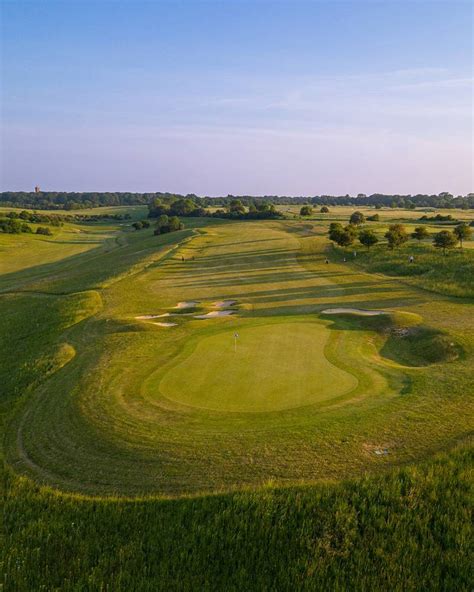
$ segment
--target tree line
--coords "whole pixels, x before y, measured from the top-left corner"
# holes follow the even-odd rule
[[[276,209],[274,204],[266,202],[252,202],[247,206],[239,199],[232,199],[225,209],[218,208],[217,210],[212,211],[201,205],[197,198],[179,198],[175,196],[162,197],[155,198],[152,203],[148,205],[150,218],[156,218],[163,215],[193,217],[209,217],[233,219],[271,219],[282,218],[283,214]]]
[[[370,195],[360,194],[353,196],[347,194],[343,196],[325,195],[303,196],[281,196],[273,195],[255,196],[247,195],[237,196],[231,195],[214,197],[191,194],[184,195],[175,193],[163,192],[138,193],[132,192],[57,192],[53,191],[39,192],[16,192],[6,191],[0,193],[0,205],[11,207],[18,207],[54,210],[72,210],[110,206],[147,205],[152,204],[156,199],[173,200],[188,200],[194,203],[196,207],[204,208],[213,207],[229,207],[232,201],[239,200],[246,209],[263,203],[277,205],[313,205],[338,206],[336,205],[410,208],[422,207],[433,208],[453,208],[470,209],[474,208],[474,193],[455,196],[450,193],[405,195],[376,193]]]
[[[334,222],[329,225],[329,239],[341,247],[346,247],[350,246],[357,240],[361,244],[369,249],[380,241],[377,235],[371,228],[358,228],[367,221],[363,213],[356,211],[350,216],[349,223],[345,226],[339,222]],[[470,240],[472,233],[472,228],[466,223],[462,222],[454,227],[453,231],[443,230],[432,235],[433,247],[442,249],[444,254],[450,249],[456,246],[459,241],[461,248],[464,240]],[[398,223],[389,225],[388,229],[384,235],[389,249],[393,250],[403,245],[411,238],[415,239],[419,241],[430,237],[430,234],[424,225],[416,227],[410,236],[404,225]]]

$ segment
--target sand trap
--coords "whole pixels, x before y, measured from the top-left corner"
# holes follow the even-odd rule
[[[154,322],[153,324],[158,326],[165,327],[170,327],[177,326],[177,323],[163,322]]]
[[[374,310],[366,310],[354,308],[333,308],[327,309],[322,311],[321,310],[322,314],[352,314],[362,316],[374,316],[388,314],[386,311]]]
[[[197,301],[183,301],[185,302],[180,302],[173,308],[179,309],[190,308],[198,305],[200,303]]]
[[[153,315],[146,315],[136,316],[135,319],[140,320],[148,320],[152,319],[165,317],[170,316],[170,313],[163,313],[165,314]]]
[[[142,315],[140,316],[136,316],[135,319],[138,320],[147,320],[157,318],[163,315]]]
[[[225,308],[231,306],[232,306],[237,303],[236,302],[235,300],[221,300],[223,301],[218,301],[213,303],[213,306],[217,308]]]
[[[219,317],[224,316],[228,316],[234,314],[234,311],[213,311],[208,313],[200,315],[195,315],[194,318],[199,319],[205,319]]]

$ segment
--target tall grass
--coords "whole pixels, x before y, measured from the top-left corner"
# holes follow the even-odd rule
[[[369,250],[357,248],[357,257],[355,262],[371,272],[381,273],[391,276],[400,276],[406,278],[415,285],[450,296],[474,298],[474,249],[452,249],[445,255],[440,251],[428,245],[410,243],[392,251],[384,244],[378,245]],[[348,249],[337,249],[339,253],[351,259],[354,248]],[[414,263],[409,262],[409,256],[414,256]]]
[[[120,592],[162,591],[265,591],[272,590],[333,591],[469,591],[474,576],[470,553],[472,542],[472,451],[462,446],[455,452],[419,466],[406,468],[384,476],[339,484],[278,490],[269,487],[260,491],[191,499],[126,501],[87,500],[36,487],[28,480],[6,474],[4,561],[2,568],[6,592],[100,591]]]

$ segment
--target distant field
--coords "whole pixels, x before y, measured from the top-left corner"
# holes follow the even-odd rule
[[[232,548],[243,572],[224,562],[243,590],[251,587],[246,570],[283,555],[271,541],[275,529],[298,547],[304,574],[314,574],[314,591],[330,580],[336,589],[350,589],[350,575],[343,581],[330,568],[368,570],[367,589],[379,589],[382,581],[397,582],[397,560],[406,553],[417,581],[428,581],[421,556],[440,566],[446,589],[467,589],[469,566],[451,554],[468,547],[466,520],[468,442],[474,420],[472,366],[474,350],[472,298],[456,298],[445,291],[464,291],[466,272],[446,277],[452,255],[429,252],[427,276],[405,277],[401,267],[394,276],[385,245],[347,261],[327,240],[328,223],[333,217],[347,218],[352,209],[339,209],[323,219],[236,222],[204,218],[187,220],[185,230],[155,237],[151,229],[133,232],[129,223],[66,224],[52,237],[0,235],[0,348],[1,410],[9,510],[27,518],[8,522],[7,570],[22,575],[21,590],[40,589],[36,573],[62,574],[87,590],[86,572],[97,590],[113,581],[117,590],[133,589],[129,581],[115,579],[122,568],[94,564],[94,540],[104,538],[142,582],[138,590],[171,589],[179,557],[194,557],[183,569],[187,589],[214,589],[196,547],[221,557],[212,542],[218,532],[223,548]],[[173,555],[160,573],[144,574],[141,542],[150,554]],[[60,543],[45,544],[41,523],[46,510]],[[423,538],[424,555],[403,546],[409,531]],[[450,531],[447,554],[436,536],[419,534],[444,528]],[[291,589],[298,576],[282,571],[277,589]],[[381,555],[356,552],[366,540],[376,541]],[[374,227],[380,235],[386,224],[402,214],[390,210]],[[46,589],[60,589],[62,583],[49,574]],[[264,530],[258,530],[241,516],[254,516]],[[413,523],[412,503],[424,510]],[[262,572],[259,589],[264,590],[270,580]],[[341,308],[355,310],[328,315],[324,311]],[[448,500],[447,482],[457,484]],[[362,317],[359,310],[385,313]],[[253,547],[246,549],[247,536],[253,537]],[[225,310],[234,313],[222,317],[214,313]],[[289,515],[295,528],[285,527]]]

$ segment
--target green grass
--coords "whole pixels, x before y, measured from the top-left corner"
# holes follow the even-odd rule
[[[472,387],[473,319],[468,301],[425,290],[397,278],[369,273],[350,262],[334,260],[326,266],[327,225],[320,222],[234,222],[198,219],[188,221],[186,230],[162,237],[104,224],[84,250],[52,238],[46,260],[37,255],[34,241],[15,251],[11,242],[0,256],[5,272],[0,276],[1,404],[6,465],[6,574],[12,590],[113,590],[248,589],[253,582],[255,589],[330,589],[467,589],[468,567],[464,557],[469,532],[466,525],[469,446],[431,462],[432,455],[450,450],[473,431]],[[178,302],[196,300],[201,312],[212,310],[213,301],[237,300],[234,316],[197,320],[185,313],[169,318],[178,326],[165,329],[135,317],[172,311]],[[322,310],[338,306],[391,311],[381,317],[323,316]],[[236,353],[233,349],[233,332],[240,333]],[[453,286],[462,286],[462,278],[454,277]],[[425,566],[435,566],[429,579]]]
[[[386,245],[379,245],[369,251],[358,249],[357,264],[372,272],[401,277],[415,285],[447,295],[468,298],[474,298],[474,250],[467,248],[462,249],[456,248],[444,255],[429,244],[415,244],[413,242],[391,252]],[[351,256],[353,248],[345,251],[346,257]],[[409,259],[410,255],[414,256],[414,262],[410,264]]]
[[[278,323],[255,325],[250,323],[219,332],[203,339],[169,368],[159,382],[154,381],[147,383],[147,390],[151,393],[159,393],[168,398],[194,407],[225,411],[259,412],[294,408],[321,401],[326,401],[351,391],[357,386],[357,380],[354,376],[332,364],[325,356],[325,347],[330,337],[330,330],[310,318],[298,322],[283,319]],[[234,350],[234,334],[238,327],[238,346]]]
[[[4,558],[5,590],[62,592],[83,590],[115,592],[249,590],[257,592],[298,590],[318,592],[322,590],[388,590],[392,592],[449,591],[469,592],[472,582],[472,452],[466,447],[460,447],[449,455],[442,455],[432,461],[385,475],[350,482],[286,489],[267,487],[258,491],[178,500],[90,500],[62,495],[8,475],[4,531]]]

